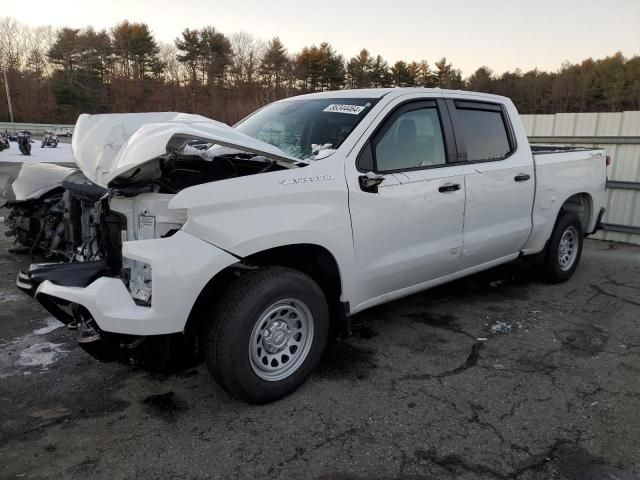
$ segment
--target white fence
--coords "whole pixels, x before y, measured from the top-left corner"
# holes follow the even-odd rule
[[[0,122],[0,132],[8,131],[13,133],[14,132],[18,132],[22,130],[30,131],[34,135],[41,135],[48,131],[49,131],[61,128],[70,128],[72,131],[75,125],[61,124],[52,124],[30,123],[20,123]]]
[[[598,233],[594,238],[640,244],[640,110],[617,113],[571,113],[528,115],[521,115],[527,133],[532,143],[603,147],[612,158],[612,163],[608,170],[608,180],[606,213],[603,220],[607,230]]]

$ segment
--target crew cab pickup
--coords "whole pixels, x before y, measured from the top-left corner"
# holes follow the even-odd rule
[[[584,237],[597,229],[604,210],[607,157],[602,149],[531,147],[513,103],[508,98],[472,92],[403,88],[321,92],[270,103],[232,127],[195,115],[164,113],[80,116],[73,137],[74,158],[80,170],[63,182],[67,197],[68,222],[78,239],[71,263],[33,265],[17,279],[20,287],[30,292],[60,320],[77,328],[81,344],[107,344],[129,349],[154,341],[179,338],[205,359],[218,384],[240,399],[260,403],[282,398],[303,383],[319,361],[331,330],[348,329],[351,314],[527,255],[535,258],[550,282],[567,281],[578,265]]]

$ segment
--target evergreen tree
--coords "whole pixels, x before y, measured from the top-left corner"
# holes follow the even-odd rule
[[[290,76],[291,68],[291,62],[287,54],[287,50],[278,37],[274,37],[268,44],[261,60],[260,67],[260,73],[267,88],[271,90],[273,94],[272,98],[280,98],[283,84],[288,76]]]
[[[371,86],[374,60],[366,49],[362,49],[357,56],[352,57],[347,64],[346,71],[347,81],[350,88],[366,88]]]
[[[413,80],[411,72],[406,62],[402,61],[397,61],[391,68],[391,75],[393,86],[400,87],[404,87],[413,85]]]
[[[372,87],[376,87],[378,88],[391,86],[391,76],[389,66],[387,62],[378,54],[372,62],[371,71],[370,75],[371,79],[370,83]]]

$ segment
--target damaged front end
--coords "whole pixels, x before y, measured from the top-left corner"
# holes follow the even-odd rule
[[[197,284],[206,284],[204,265],[211,265],[210,270],[223,269],[239,260],[235,257],[180,230],[187,220],[187,210],[169,208],[169,203],[178,192],[196,185],[301,166],[306,163],[288,157],[275,147],[246,136],[224,125],[197,117],[192,124],[183,116],[176,122],[131,125],[141,121],[139,117],[98,115],[80,117],[74,138],[74,155],[81,170],[64,179],[64,219],[70,246],[65,262],[32,264],[27,271],[19,273],[16,283],[20,289],[33,296],[55,317],[77,332],[78,342],[93,355],[104,359],[118,352],[128,353],[149,347],[149,337],[176,333],[176,318],[187,318],[199,292],[189,286],[189,278]],[[86,142],[96,141],[97,136],[105,142],[93,160],[87,157],[90,148]],[[153,114],[142,114],[144,120],[154,120]],[[179,271],[181,282],[175,285],[174,280]],[[167,339],[154,338],[162,343]]]

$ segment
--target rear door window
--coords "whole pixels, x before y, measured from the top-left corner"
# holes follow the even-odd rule
[[[465,146],[467,161],[486,161],[503,159],[514,150],[504,113],[499,105],[471,102],[455,102],[455,120],[456,138],[461,137]]]

